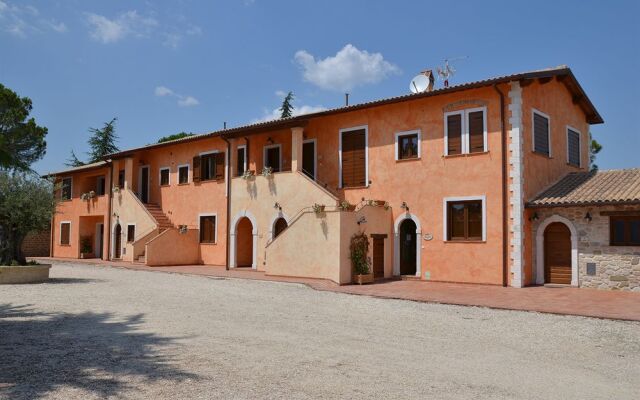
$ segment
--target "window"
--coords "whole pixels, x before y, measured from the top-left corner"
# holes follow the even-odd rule
[[[363,187],[368,185],[368,174],[367,163],[368,159],[367,140],[367,127],[340,130],[341,139],[340,146],[340,175],[340,187],[346,188],[353,187]]]
[[[118,177],[118,187],[120,188],[124,188],[125,178],[125,170],[119,170]]]
[[[280,235],[288,226],[288,224],[284,217],[280,217],[274,222],[273,233],[273,239],[274,239]]]
[[[224,152],[212,152],[210,153],[203,153],[193,159],[193,175],[192,180],[195,182],[201,181],[218,180],[224,178],[225,158]]]
[[[237,148],[236,167],[236,176],[242,176],[244,173],[246,169],[246,146],[240,146]]]
[[[178,166],[178,184],[188,184],[189,180],[189,166],[187,163],[186,165],[182,165]]]
[[[573,128],[567,127],[567,162],[571,165],[579,167],[581,166],[581,147],[580,132]]]
[[[484,199],[454,199],[445,201],[446,213],[446,241],[481,241],[485,240]]]
[[[533,139],[533,148],[534,152],[549,156],[551,155],[550,146],[550,120],[549,116],[534,109],[532,113]]]
[[[133,243],[135,240],[135,231],[136,225],[134,224],[128,224],[127,227],[127,243]]]
[[[72,178],[68,177],[70,178],[63,178],[61,182],[61,200],[71,200],[72,196]]]
[[[610,246],[640,246],[640,215],[636,216],[610,216]]]
[[[65,221],[60,223],[60,244],[63,245],[70,245],[70,230],[71,222]]]
[[[170,183],[170,169],[167,167],[163,167],[165,168],[160,168],[160,185],[163,186],[168,186]]]
[[[483,107],[445,113],[445,155],[455,155],[469,153],[479,153],[487,151],[486,108]]]
[[[105,177],[103,176],[101,176],[97,178],[96,193],[99,196],[101,196],[105,194]]]
[[[274,172],[281,172],[281,144],[276,144],[274,145],[264,146],[263,158],[264,160],[264,167],[271,167]]]
[[[200,243],[217,243],[216,222],[216,215],[200,215]]]
[[[421,145],[420,140],[420,130],[414,131],[402,132],[396,133],[396,160],[415,159],[420,158],[420,149]]]

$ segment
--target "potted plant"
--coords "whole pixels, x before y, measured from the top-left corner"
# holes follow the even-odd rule
[[[339,208],[343,211],[354,211],[356,207],[356,205],[352,204],[345,200],[344,200],[340,203]]]
[[[120,190],[119,186],[113,186],[112,191],[112,192],[117,193],[121,192],[120,191]]]
[[[324,204],[320,204],[316,203],[312,206],[314,213],[319,214],[325,211],[325,206]]]
[[[92,250],[93,252],[92,243],[92,238],[89,236],[83,236],[80,240],[80,245],[81,249],[80,258],[82,259],[89,258],[93,258],[93,255]]]
[[[245,170],[241,177],[242,179],[247,180],[251,179],[253,177],[254,173],[254,171],[250,170]]]
[[[367,283],[372,283],[374,279],[373,275],[371,272],[370,266],[371,262],[368,256],[369,242],[368,238],[364,232],[353,234],[350,241],[350,256],[353,272],[353,282],[361,285]]]
[[[261,174],[262,176],[267,178],[271,176],[272,176],[273,170],[273,168],[267,166],[262,169]]]

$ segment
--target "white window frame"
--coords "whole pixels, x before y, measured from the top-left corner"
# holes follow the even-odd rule
[[[314,173],[313,180],[317,180],[317,149],[318,147],[316,138],[311,138],[313,139],[309,139],[303,140],[303,145],[306,143],[314,143]],[[304,160],[302,160],[300,167],[302,171],[302,166],[304,162]]]
[[[58,243],[60,246],[65,245],[65,246],[70,245],[71,245],[71,226],[72,222],[70,221],[60,221],[59,226],[59,239]],[[64,224],[68,224],[69,226],[69,243],[65,244],[62,243],[62,225]]]
[[[582,168],[582,135],[581,131],[570,125],[566,125],[566,148],[567,164],[578,168]],[[578,146],[579,153],[578,158],[578,165],[573,164],[570,162],[569,145],[569,132],[570,130],[578,133],[578,137],[579,141]]]
[[[170,186],[171,184],[171,171],[170,167],[160,167],[159,170],[159,186],[163,187],[164,186]],[[167,170],[168,172],[168,183],[165,185],[162,184],[161,179],[162,175],[162,171],[164,171]]]
[[[279,169],[278,167],[279,172],[282,172],[282,155],[283,157],[282,150],[282,144],[270,144],[272,145],[267,145],[263,146],[263,168],[267,167],[266,166],[266,160],[267,150],[270,149],[275,148],[279,148]]]
[[[201,234],[200,236],[201,228],[201,217],[215,216],[215,220],[214,235],[214,240],[213,244],[215,244],[217,244],[218,234],[218,220],[217,213],[201,213],[199,214],[198,215],[198,241],[199,245],[205,244],[212,244],[208,242],[205,243],[201,242]]]
[[[69,201],[73,199],[73,177],[71,176],[69,177],[65,177],[61,178],[60,197],[61,201]],[[70,184],[70,195],[69,199],[62,199],[63,191],[62,192],[64,185],[64,180],[67,180],[65,179],[69,179],[71,183]]]
[[[414,160],[421,159],[421,129],[414,129],[416,130],[401,131],[395,133],[395,161],[408,160]],[[413,135],[417,133],[418,145],[418,151],[417,158],[413,158],[403,159],[399,158],[399,141],[400,137]]]
[[[177,166],[177,184],[180,185],[184,185],[189,184],[191,180],[190,175],[191,170],[190,165],[190,164],[186,163],[188,164],[181,164]],[[187,169],[187,182],[184,183],[180,183],[180,169],[186,167]]]
[[[130,242],[129,241],[128,230],[129,226],[134,226],[134,240],[131,241],[131,243],[135,242],[135,237],[138,232],[137,233],[137,228],[136,223],[127,223],[126,226],[127,227],[126,234],[125,245]]]
[[[548,157],[551,158],[553,153],[552,150],[551,134],[552,128],[551,123],[551,119],[549,115],[537,109],[532,108],[531,119],[531,125],[532,147],[532,151],[538,154],[545,156],[544,154],[536,151],[535,142],[535,113],[547,119],[548,123],[548,134],[549,152]]]
[[[449,240],[448,229],[448,203],[452,202],[469,201],[475,201],[480,200],[482,203],[482,242],[486,242],[487,223],[486,202],[486,195],[482,195],[478,196],[447,197],[443,198],[443,241],[448,242],[460,242],[456,241]]]
[[[236,156],[237,158],[238,150],[242,149],[244,156],[243,168],[246,173],[247,169],[247,148],[246,144],[244,145],[238,145],[236,148]],[[235,172],[236,176],[240,176],[241,175],[237,175],[237,170],[234,170],[234,174]],[[236,165],[234,166],[237,169],[237,159],[236,161]]]
[[[461,115],[461,132],[462,136],[461,141],[462,143],[461,154],[470,154],[470,145],[469,122],[469,113],[481,111],[483,114],[483,152],[488,152],[488,140],[487,117],[487,107],[477,107],[473,108],[470,108],[454,111],[444,113],[444,154],[448,157],[448,125],[447,120],[450,115]]]
[[[339,130],[339,167],[338,174],[339,188],[342,189],[343,187],[342,174],[342,142],[343,134],[346,133],[357,130],[365,129],[365,187],[368,188],[369,186],[369,156],[368,133],[368,125],[360,125],[362,126],[357,126],[345,128]]]

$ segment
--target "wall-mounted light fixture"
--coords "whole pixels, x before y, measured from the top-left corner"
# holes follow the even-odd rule
[[[590,213],[591,212],[587,212],[584,218],[590,222],[592,221],[592,217]]]
[[[280,204],[278,203],[280,202],[276,202],[274,205],[274,208],[279,210],[280,212],[282,209],[282,208]]]
[[[274,144],[274,142],[272,138],[270,137],[268,137],[267,142],[270,144]]]
[[[403,201],[401,205],[401,209],[402,209],[408,212],[409,211],[409,207],[406,202]]]
[[[529,219],[529,221],[537,221],[539,218],[538,214],[536,213],[538,212],[534,212],[534,213]]]
[[[361,216],[357,221],[357,224],[360,225],[366,223],[367,223],[365,216]]]

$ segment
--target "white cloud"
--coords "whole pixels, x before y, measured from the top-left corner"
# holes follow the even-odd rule
[[[288,93],[282,90],[276,90],[274,94],[275,94],[276,97],[282,98],[286,97],[287,94]]]
[[[294,59],[303,68],[303,76],[305,80],[323,89],[339,91],[348,91],[357,86],[376,83],[392,74],[396,74],[401,71],[397,66],[385,60],[381,53],[370,53],[364,50],[360,50],[350,44],[348,44],[333,56],[316,60],[314,56],[304,50],[296,52]]]
[[[162,86],[157,86],[154,91],[155,96],[160,97],[171,96],[177,98],[177,104],[182,107],[190,107],[199,105],[201,103],[195,97],[188,95],[183,95],[176,93],[168,87]]]
[[[155,28],[159,25],[157,20],[151,17],[142,16],[135,10],[131,10],[123,13],[113,19],[98,14],[90,13],[86,14],[88,23],[92,29],[90,33],[92,38],[103,43],[112,43],[123,39],[128,36],[143,37],[148,37]]]
[[[326,110],[326,107],[320,106],[303,105],[301,106],[295,106],[291,116],[296,116],[313,113]],[[263,122],[275,120],[280,119],[281,113],[280,109],[266,110],[265,109],[263,117],[253,120],[252,123]]]
[[[68,30],[66,24],[65,24],[62,22],[57,23],[55,22],[49,22],[49,25],[51,29],[59,33],[62,33],[67,31]]]
[[[31,34],[44,33],[51,31],[62,33],[67,31],[66,25],[61,22],[59,23],[45,17],[41,16],[40,12],[36,7],[29,5],[24,6],[12,4],[8,2],[0,0],[0,30],[17,37],[24,38]]]

